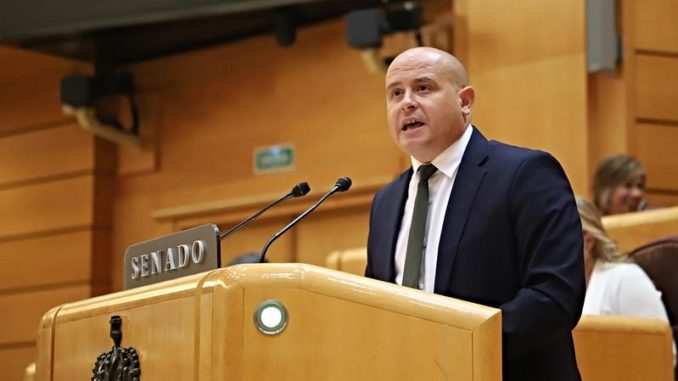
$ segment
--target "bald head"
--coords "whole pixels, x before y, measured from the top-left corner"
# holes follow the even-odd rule
[[[464,66],[458,59],[449,53],[432,47],[417,47],[405,51],[398,55],[389,66],[387,74],[387,79],[392,71],[406,70],[426,64],[432,64],[456,86],[462,88],[469,85],[468,75]]]
[[[386,78],[387,115],[392,136],[397,144],[406,152],[421,162],[430,162],[462,136],[471,119],[471,109],[475,96],[475,90],[468,83],[466,71],[461,63],[450,54],[437,49],[420,47],[408,50],[398,55],[389,67]]]

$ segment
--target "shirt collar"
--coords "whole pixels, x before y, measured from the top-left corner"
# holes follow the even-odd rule
[[[460,163],[464,152],[470,140],[473,130],[473,126],[469,124],[460,138],[458,139],[442,152],[431,162],[438,170],[438,172],[444,173],[447,177],[451,178],[454,174]],[[419,167],[424,164],[413,157],[411,157],[411,161],[414,172],[416,174]]]

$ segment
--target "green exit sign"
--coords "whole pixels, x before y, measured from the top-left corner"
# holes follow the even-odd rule
[[[295,152],[294,146],[290,143],[285,145],[280,145],[256,148],[254,154],[254,169],[255,173],[264,173],[285,170],[290,170],[294,168]]]

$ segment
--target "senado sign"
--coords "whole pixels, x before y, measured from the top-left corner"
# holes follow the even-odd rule
[[[130,246],[127,250],[125,258],[125,277],[124,288],[127,289],[215,269],[220,267],[220,249],[218,228],[212,224],[208,224]]]

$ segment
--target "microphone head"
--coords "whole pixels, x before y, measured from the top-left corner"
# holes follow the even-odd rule
[[[295,197],[300,197],[305,195],[310,191],[310,187],[307,182],[301,182],[294,186],[291,192],[292,196]]]
[[[335,186],[339,188],[338,189],[339,192],[343,192],[349,190],[352,184],[351,178],[347,177],[342,177],[337,180]]]

